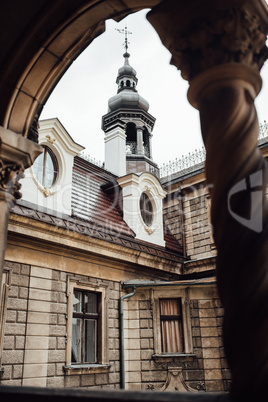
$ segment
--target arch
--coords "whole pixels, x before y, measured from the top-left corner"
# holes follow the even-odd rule
[[[34,140],[30,130],[34,120],[37,121],[43,107],[50,94],[64,73],[81,52],[99,35],[105,31],[105,20],[110,18],[119,21],[129,14],[146,8],[150,8],[161,2],[157,0],[138,0],[130,2],[123,2],[115,0],[77,0],[77,2],[60,0],[56,2],[52,0],[45,0],[39,1],[27,0],[27,8],[24,2],[16,2],[16,24],[12,24],[12,34],[10,28],[10,21],[7,17],[1,24],[2,39],[8,38],[1,45],[0,65],[1,71],[0,91],[1,95],[0,110],[0,125],[24,136]],[[4,0],[0,6],[0,15],[14,15],[14,3]]]
[[[126,142],[130,142],[137,143],[137,131],[136,124],[132,122],[128,122],[126,125]]]

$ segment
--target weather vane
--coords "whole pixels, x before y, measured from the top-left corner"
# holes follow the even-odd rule
[[[125,41],[123,45],[125,47],[126,53],[128,49],[128,43],[129,45],[128,39],[128,35],[133,33],[129,31],[128,32],[127,27],[123,28],[125,29],[120,29],[114,28],[120,33],[126,34],[125,35]]]

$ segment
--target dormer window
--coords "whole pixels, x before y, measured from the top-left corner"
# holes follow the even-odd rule
[[[150,199],[146,193],[142,193],[140,199],[140,210],[142,218],[144,222],[147,226],[151,226],[153,219],[153,206],[151,201],[150,200]]]
[[[55,155],[50,148],[46,145],[42,145],[44,149],[44,151],[36,160],[33,165],[33,171],[37,181],[39,182],[39,184],[46,188],[51,188],[55,183],[57,178],[58,172],[58,164],[57,159]]]
[[[165,247],[163,224],[163,209],[162,200],[167,194],[160,182],[154,175],[148,172],[145,172],[141,174],[136,174],[134,173],[118,178],[117,181],[123,191],[123,217],[125,221],[135,234],[135,238],[144,241],[150,242],[150,243]]]

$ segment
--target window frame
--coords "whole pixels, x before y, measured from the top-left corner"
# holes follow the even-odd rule
[[[161,353],[184,353],[185,347],[184,337],[183,328],[182,307],[182,303],[181,298],[175,297],[177,298],[173,298],[169,297],[170,298],[159,298],[160,322],[161,342]],[[165,322],[172,322],[170,321],[175,321],[179,323],[179,326],[181,326],[181,342],[183,346],[182,349],[175,352],[167,352],[163,351],[164,347],[163,346],[163,332],[162,323]],[[161,301],[169,301],[172,300],[176,300],[179,305],[180,314],[161,314]]]
[[[68,299],[67,308],[67,323],[66,346],[66,365],[64,369],[67,374],[72,374],[73,371],[76,374],[104,372],[110,367],[108,360],[108,312],[107,308],[108,292],[108,285],[102,283],[98,284],[92,284],[82,279],[73,277],[68,277],[67,282],[67,295]],[[97,337],[98,350],[96,363],[76,363],[72,362],[72,333],[73,311],[74,290],[89,292],[97,294],[99,310],[99,333]]]
[[[81,293],[82,297],[82,312],[77,312],[73,310],[72,321],[74,318],[82,320],[82,329],[80,350],[81,356],[81,362],[73,362],[71,357],[71,365],[84,364],[97,364],[99,360],[99,354],[100,346],[98,341],[101,330],[101,323],[100,300],[99,293],[93,292],[91,291],[78,289],[74,288],[74,292],[76,291]],[[85,325],[87,320],[94,320],[95,324],[94,333],[95,331],[94,340],[94,361],[85,361],[85,341],[86,343],[85,334]],[[85,295],[90,294],[96,295],[97,313],[85,312]],[[73,335],[73,329],[72,331],[72,337]]]
[[[154,219],[154,212],[155,208],[154,207],[154,203],[152,199],[146,191],[143,191],[140,196],[139,203],[139,208],[141,219],[143,223],[146,227],[150,227],[153,225]],[[147,204],[151,206],[151,210],[149,211],[145,208],[143,207],[147,205],[146,202],[146,201],[150,202]],[[149,217],[150,222],[147,222],[147,217]],[[147,201],[146,199],[147,197]]]
[[[43,147],[44,150],[42,155],[41,153],[40,157],[41,156],[43,155],[42,174],[42,179],[43,180],[39,181],[37,176],[36,175],[35,168],[34,166],[36,162],[37,164],[38,157],[32,167],[33,174],[35,178],[35,179],[42,188],[45,188],[50,189],[55,186],[58,180],[59,174],[59,166],[58,159],[51,147],[44,143],[43,144],[39,144]],[[53,165],[53,169],[54,175],[52,184],[48,186],[44,185],[46,184],[46,174],[47,170],[46,168],[47,158],[48,154],[50,157]]]
[[[152,289],[151,294],[151,301],[153,308],[153,322],[154,344],[154,353],[153,357],[171,357],[192,355],[193,353],[192,333],[191,328],[190,308],[189,303],[189,289],[187,288],[178,289],[178,288],[167,287],[167,288],[164,287],[160,289]],[[181,299],[182,331],[183,329],[184,348],[183,352],[170,353],[166,353],[162,352],[162,339],[160,313],[160,299]]]

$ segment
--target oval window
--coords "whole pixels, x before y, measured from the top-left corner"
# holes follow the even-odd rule
[[[153,218],[153,206],[151,201],[146,193],[142,193],[140,199],[140,209],[142,218],[144,222],[147,226],[150,226],[152,224]]]
[[[56,157],[49,147],[43,144],[44,152],[40,155],[38,157],[35,161],[33,165],[33,171],[35,176],[37,180],[43,187],[50,188],[55,184],[58,172],[58,165]]]

